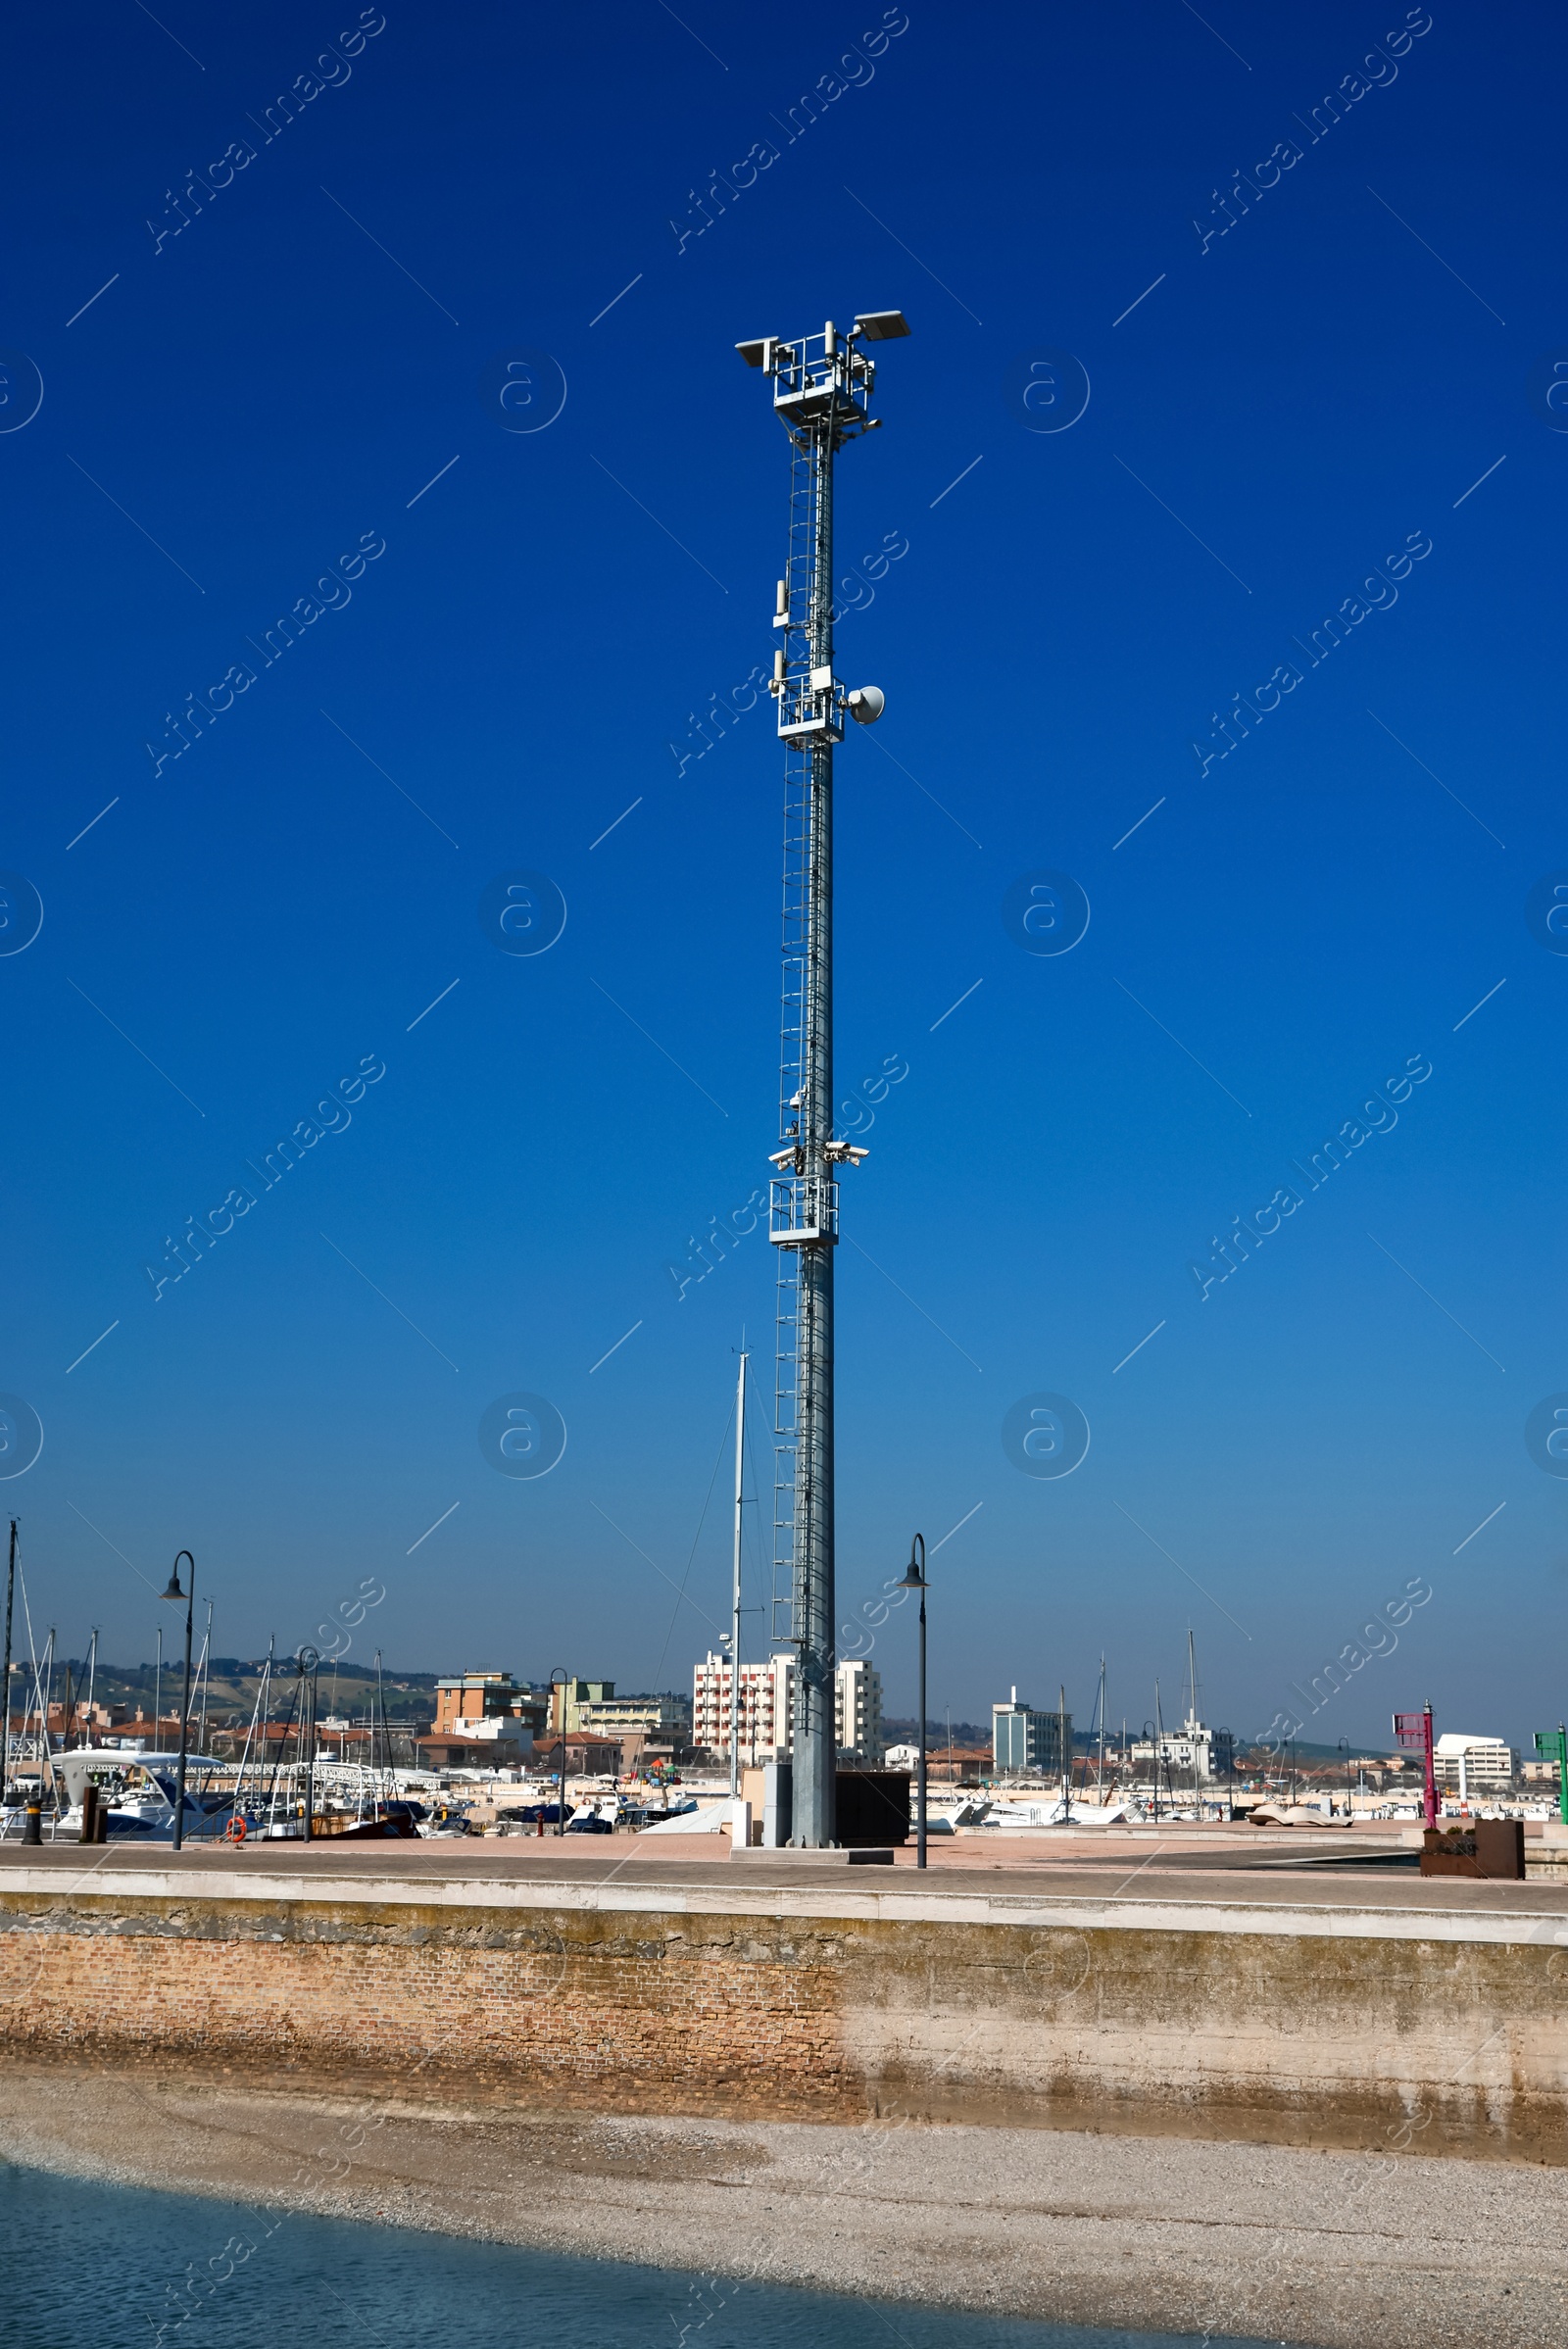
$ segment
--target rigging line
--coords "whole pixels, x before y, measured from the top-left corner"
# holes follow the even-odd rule
[[[248,1758],[251,1751],[251,1738],[256,1738],[256,1786],[260,1786],[266,1766],[266,1754],[263,1749],[268,1732],[268,1683],[273,1648],[268,1641],[268,1655],[261,1666],[261,1680],[256,1681],[256,1711],[251,1717],[251,1724],[244,1739],[244,1754]],[[244,1810],[244,1758],[239,1764],[239,1778],[235,1783],[235,1810]]]
[[[46,1778],[53,1792],[55,1785],[52,1754],[48,1741],[47,1701],[45,1697],[22,1559],[22,1546],[19,1539],[17,1576],[21,1590],[33,1681],[33,1692],[39,1723],[40,1790]],[[24,1735],[27,1715],[24,1714]],[[9,1705],[9,1690],[5,1698]]]
[[[304,1681],[297,1679],[290,1700],[288,1715],[282,1726],[282,1731],[274,1749],[272,1769],[267,1796],[269,1825],[274,1821],[278,1776],[283,1766],[283,1758]]]
[[[211,1619],[209,1618],[190,1692],[190,1702],[184,1716],[185,1734],[188,1741],[190,1719],[197,1709],[197,1704],[203,1693],[203,1674],[206,1669],[211,1633]],[[205,1735],[200,1741],[200,1745],[205,1745]],[[205,1703],[202,1710],[205,1716]]]
[[[251,1723],[248,1729],[236,1780],[232,1807],[236,1812],[242,1808],[244,1778],[260,1714],[263,1685],[259,1682]]]
[[[41,1703],[41,1683],[35,1638],[30,1618],[30,1610],[21,1553],[21,1544],[19,1540],[17,1577],[22,1596],[34,1687],[34,1696]]]
[[[703,1529],[718,1472],[726,1449],[735,1407],[733,1396],[727,1410],[718,1451],[687,1563],[677,1592],[676,1600],[655,1676],[656,1683],[662,1672],[679,1608],[685,1597],[686,1585]]]

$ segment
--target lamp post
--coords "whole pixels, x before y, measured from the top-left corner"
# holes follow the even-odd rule
[[[172,1840],[172,1849],[177,1852],[182,1848],[183,1809],[185,1796],[194,1592],[194,1557],[188,1550],[180,1550],[172,1567],[170,1585],[161,1596],[170,1603],[186,1602],[184,1669]],[[190,1560],[189,1591],[181,1590],[178,1573],[181,1558]]]
[[[917,1810],[916,1819],[916,1867],[923,1871],[927,1865],[927,1768],[926,1736],[927,1681],[927,1624],[925,1592],[929,1587],[925,1580],[925,1542],[917,1532],[912,1538],[910,1558],[904,1578],[897,1588],[919,1591],[918,1641]]]
[[[1350,1742],[1346,1737],[1337,1740],[1337,1749],[1345,1754],[1347,1812],[1348,1821],[1353,1819],[1353,1806],[1351,1796],[1350,1774]]]
[[[552,1712],[554,1712],[554,1690],[560,1689],[560,1731],[559,1737],[560,1761],[557,1835],[564,1835],[564,1806],[566,1756],[566,1689],[570,1677],[564,1668],[554,1668],[549,1677],[549,1686],[553,1693]]]
[[[315,1837],[315,1771],[318,1749],[318,1677],[319,1655],[316,1648],[307,1644],[297,1650],[295,1661],[301,1684],[301,1701],[299,1750],[304,1769],[303,1837],[308,1842]],[[304,1684],[309,1680],[309,1697],[305,1696]],[[305,1723],[308,1708],[309,1734],[307,1738]]]

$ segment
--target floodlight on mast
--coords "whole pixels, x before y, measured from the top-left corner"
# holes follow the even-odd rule
[[[902,311],[859,313],[847,332],[828,320],[820,334],[754,339],[735,346],[747,365],[772,380],[774,409],[792,447],[789,552],[771,621],[777,637],[771,685],[786,758],[783,974],[779,1139],[770,1190],[770,1237],[778,1251],[775,1395],[775,1575],[789,1590],[789,1642],[796,1651],[793,1733],[792,1842],[818,1848],[835,1841],[834,1251],[839,1236],[839,1166],[859,1164],[866,1151],[834,1134],[832,1025],[832,793],[834,746],[844,740],[844,716],[863,726],[881,717],[886,698],[874,685],[845,690],[833,667],[833,462],[840,447],[880,424],[869,413],[877,365],[863,346],[908,335]]]

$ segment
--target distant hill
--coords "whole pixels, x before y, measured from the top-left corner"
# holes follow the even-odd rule
[[[250,1720],[262,1683],[266,1660],[226,1656],[212,1658],[206,1688],[208,1720],[220,1726],[232,1717]],[[318,1676],[320,1712],[368,1718],[377,1676],[373,1665],[345,1658],[333,1663],[323,1659]],[[158,1675],[154,1662],[122,1666],[99,1659],[93,1679],[94,1700],[134,1715],[138,1705],[151,1717]],[[382,1676],[387,1718],[427,1727],[433,1716],[436,1673],[386,1670]],[[66,1673],[70,1674],[73,1700],[86,1696],[86,1659],[55,1657],[52,1696],[55,1703],[64,1699]],[[287,1704],[293,1684],[292,1657],[274,1658],[269,1710],[276,1717]],[[162,1670],[162,1704],[166,1713],[177,1705],[183,1667],[182,1652],[172,1657],[166,1653]],[[23,1701],[14,1683],[13,1710]]]

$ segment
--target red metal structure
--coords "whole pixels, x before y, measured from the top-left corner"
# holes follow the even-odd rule
[[[1420,1749],[1423,1755],[1424,1785],[1424,1818],[1429,1828],[1436,1824],[1438,1813],[1434,1759],[1433,1712],[1430,1700],[1420,1713],[1395,1713],[1394,1732],[1397,1743],[1404,1747]]]

